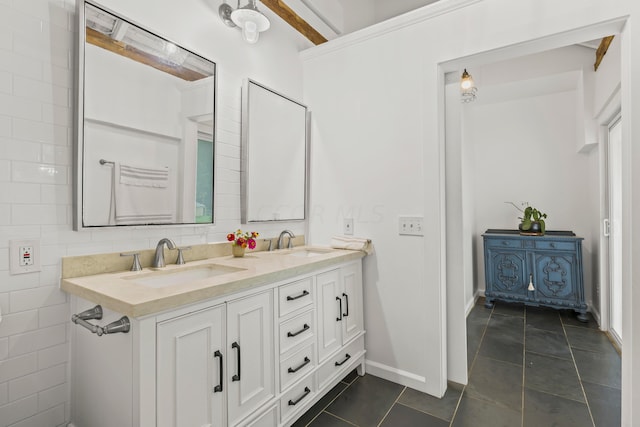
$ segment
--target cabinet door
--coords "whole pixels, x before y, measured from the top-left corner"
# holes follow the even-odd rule
[[[342,346],[342,320],[343,318],[341,309],[342,305],[342,289],[339,270],[333,270],[328,272],[318,275],[316,280],[318,308],[317,312],[318,318],[318,348],[319,360],[322,360],[330,354]]]
[[[228,382],[228,411],[229,425],[233,425],[237,422],[257,409],[274,395],[274,326],[272,290],[228,303],[227,308],[227,326]]]
[[[215,307],[159,323],[157,329],[157,427],[192,426],[203,427],[213,426],[220,427],[225,426],[223,390],[223,374],[221,370],[224,346],[224,306]]]
[[[341,295],[343,299],[342,306],[343,304],[342,324],[343,344],[349,341],[363,331],[362,288],[362,269],[360,263],[355,263],[344,267],[341,271],[341,278],[343,291]]]
[[[535,269],[534,286],[536,290],[536,300],[543,303],[559,304],[563,302],[570,303],[575,303],[579,300],[578,289],[576,285],[576,278],[575,267],[576,263],[574,254],[568,253],[544,253],[535,255]]]
[[[499,251],[490,249],[486,251],[489,259],[486,272],[487,296],[518,296],[522,299],[527,296],[527,288],[529,281],[527,276],[526,261],[526,256],[524,251],[510,250],[512,251]]]

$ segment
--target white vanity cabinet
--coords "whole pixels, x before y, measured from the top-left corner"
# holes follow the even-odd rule
[[[234,301],[227,304],[227,359],[228,373],[227,378],[228,390],[227,394],[228,404],[228,425],[234,425],[240,420],[246,417],[274,397],[275,393],[274,380],[274,339],[272,290]]]
[[[249,415],[274,396],[272,302],[272,292],[268,291],[158,323],[157,328],[157,427],[188,426],[221,426],[232,425]],[[227,419],[224,411],[225,395],[227,404]]]
[[[218,427],[288,427],[355,367],[363,374],[365,349],[362,310],[362,288],[361,259],[331,266],[273,283],[259,283],[254,287],[228,295],[137,318],[131,318],[131,332],[99,337],[83,328],[72,326],[72,427]],[[79,312],[96,304],[73,295],[72,310]],[[97,324],[104,324],[123,315],[103,307],[105,315]]]
[[[225,369],[225,304],[217,306],[158,323],[157,328],[157,427],[198,426],[225,427],[224,393],[225,389],[224,374],[229,371]]]
[[[319,357],[321,362],[348,342],[363,332],[362,291],[362,276],[360,263],[354,263],[335,270],[317,275],[318,309],[318,331],[319,341],[318,345]]]

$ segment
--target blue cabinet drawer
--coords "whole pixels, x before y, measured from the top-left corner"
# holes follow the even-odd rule
[[[575,242],[564,242],[555,240],[557,241],[539,241],[535,242],[536,249],[549,250],[575,251],[576,247]]]
[[[496,248],[522,248],[522,241],[518,240],[510,239],[497,239],[493,238],[491,239],[487,239],[485,243],[487,247]]]

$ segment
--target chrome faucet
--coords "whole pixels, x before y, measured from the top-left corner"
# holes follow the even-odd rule
[[[283,245],[283,239],[285,234],[288,234],[289,236],[288,248],[292,248],[293,246],[292,239],[296,237],[295,236],[291,231],[287,230],[283,230],[280,234],[278,240],[276,249],[282,249]]]
[[[167,238],[164,238],[159,241],[157,245],[153,262],[152,267],[156,268],[160,268],[165,267],[164,252],[165,243],[170,250],[176,249],[176,245],[172,240]]]

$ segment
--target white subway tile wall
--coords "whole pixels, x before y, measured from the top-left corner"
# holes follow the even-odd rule
[[[216,224],[211,226],[118,230],[72,231],[72,169],[74,105],[74,71],[72,67],[75,54],[76,0],[0,0],[0,304],[3,320],[0,324],[0,427],[52,427],[66,425],[70,418],[69,345],[70,318],[69,297],[59,289],[61,257],[152,248],[161,237],[172,237],[180,246],[224,240],[226,234],[240,226],[240,82],[246,76],[226,75],[222,66],[218,78],[218,96],[215,199]],[[9,239],[38,238],[41,245],[41,272],[17,275],[9,275]],[[297,235],[305,232],[303,223],[271,224],[251,228],[266,236],[276,235],[282,228],[291,228]]]

